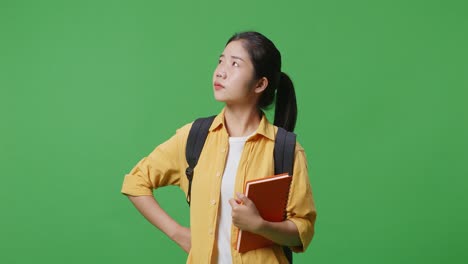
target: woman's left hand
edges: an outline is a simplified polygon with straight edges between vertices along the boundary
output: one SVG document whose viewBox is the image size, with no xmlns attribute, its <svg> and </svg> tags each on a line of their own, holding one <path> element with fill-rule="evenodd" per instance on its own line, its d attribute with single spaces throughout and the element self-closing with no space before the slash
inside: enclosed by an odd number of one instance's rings
<svg viewBox="0 0 468 264">
<path fill-rule="evenodd" d="M 236 192 L 237 199 L 231 198 L 229 202 L 232 208 L 232 222 L 234 225 L 242 230 L 245 230 L 254 233 L 258 233 L 262 226 L 264 221 L 260 215 L 254 203 L 244 195 Z"/>
</svg>

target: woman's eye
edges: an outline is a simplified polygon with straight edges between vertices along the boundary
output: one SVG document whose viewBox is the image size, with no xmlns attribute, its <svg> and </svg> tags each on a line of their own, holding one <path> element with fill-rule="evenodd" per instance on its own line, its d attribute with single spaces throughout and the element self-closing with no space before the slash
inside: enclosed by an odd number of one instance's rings
<svg viewBox="0 0 468 264">
<path fill-rule="evenodd" d="M 233 62 L 232 65 L 237 67 L 238 66 L 240 65 L 236 62 Z"/>
<path fill-rule="evenodd" d="M 218 61 L 218 63 L 219 65 L 222 61 L 220 58 Z"/>
</svg>

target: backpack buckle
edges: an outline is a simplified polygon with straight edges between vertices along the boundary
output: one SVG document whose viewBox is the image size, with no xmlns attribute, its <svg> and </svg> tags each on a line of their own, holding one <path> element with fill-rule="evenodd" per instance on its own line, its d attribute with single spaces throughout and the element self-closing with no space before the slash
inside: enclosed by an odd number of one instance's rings
<svg viewBox="0 0 468 264">
<path fill-rule="evenodd" d="M 192 180 L 194 172 L 194 169 L 189 166 L 186 170 L 185 173 L 189 180 L 190 181 Z"/>
</svg>

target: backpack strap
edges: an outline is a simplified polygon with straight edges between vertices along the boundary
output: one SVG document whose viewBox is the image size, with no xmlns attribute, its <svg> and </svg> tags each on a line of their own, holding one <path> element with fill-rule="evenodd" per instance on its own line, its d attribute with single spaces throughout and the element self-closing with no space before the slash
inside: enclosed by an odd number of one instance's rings
<svg viewBox="0 0 468 264">
<path fill-rule="evenodd" d="M 284 128 L 278 127 L 277 134 L 275 140 L 274 152 L 275 170 L 275 174 L 288 173 L 292 176 L 293 174 L 294 161 L 294 157 L 296 141 L 296 136 L 294 133 L 286 131 Z"/>
<path fill-rule="evenodd" d="M 187 168 L 185 172 L 189 182 L 187 197 L 186 199 L 188 204 L 190 205 L 191 197 L 191 189 L 194 169 L 197 164 L 202 150 L 204 145 L 211 125 L 213 121 L 216 116 L 210 116 L 212 117 L 200 118 L 194 121 L 190 130 L 188 137 L 186 148 L 186 159 L 189 166 Z"/>
<path fill-rule="evenodd" d="M 287 173 L 292 176 L 293 175 L 294 159 L 296 140 L 296 136 L 294 133 L 286 131 L 284 128 L 278 127 L 278 129 L 275 140 L 274 152 L 275 174 Z M 291 248 L 283 246 L 284 253 L 290 264 L 292 264 L 293 259 Z M 286 211 L 285 209 L 284 219 L 286 219 Z"/>
</svg>

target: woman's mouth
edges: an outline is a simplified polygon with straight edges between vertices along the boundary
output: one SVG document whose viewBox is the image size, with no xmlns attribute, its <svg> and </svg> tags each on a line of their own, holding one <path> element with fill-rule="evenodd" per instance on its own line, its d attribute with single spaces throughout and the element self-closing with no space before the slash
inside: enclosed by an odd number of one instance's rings
<svg viewBox="0 0 468 264">
<path fill-rule="evenodd" d="M 214 85 L 215 90 L 219 90 L 224 88 L 225 87 L 221 84 L 217 82 L 215 82 Z"/>
</svg>

